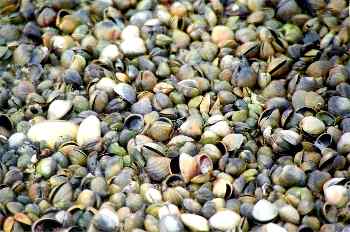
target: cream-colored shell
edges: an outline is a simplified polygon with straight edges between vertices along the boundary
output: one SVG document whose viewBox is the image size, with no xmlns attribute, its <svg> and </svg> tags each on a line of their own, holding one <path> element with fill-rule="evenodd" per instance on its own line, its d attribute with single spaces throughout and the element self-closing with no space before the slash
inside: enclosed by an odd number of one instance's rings
<svg viewBox="0 0 350 232">
<path fill-rule="evenodd" d="M 27 135 L 30 140 L 34 142 L 36 142 L 45 141 L 49 147 L 50 148 L 54 148 L 55 144 L 60 138 L 65 137 L 72 137 L 70 138 L 75 139 L 77 135 L 78 130 L 78 126 L 75 124 L 71 122 L 62 120 L 46 120 L 48 121 L 43 121 L 36 124 L 32 126 L 29 130 Z"/>
<path fill-rule="evenodd" d="M 83 146 L 93 142 L 95 142 L 99 140 L 101 136 L 101 127 L 99 119 L 95 116 L 91 115 L 89 116 L 83 120 L 79 127 L 77 134 L 77 142 L 79 146 Z"/>
</svg>

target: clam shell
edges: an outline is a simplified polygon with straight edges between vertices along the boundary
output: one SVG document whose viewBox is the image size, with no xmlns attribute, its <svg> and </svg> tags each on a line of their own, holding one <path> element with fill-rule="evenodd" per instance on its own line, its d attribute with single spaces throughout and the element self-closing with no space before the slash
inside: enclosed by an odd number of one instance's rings
<svg viewBox="0 0 350 232">
<path fill-rule="evenodd" d="M 207 219 L 204 218 L 204 217 L 194 214 L 189 214 L 185 213 L 180 216 L 180 217 L 183 223 L 192 231 L 204 232 L 209 231 L 209 225 Z"/>
<path fill-rule="evenodd" d="M 280 208 L 279 209 L 279 215 L 282 220 L 286 222 L 289 222 L 294 224 L 298 224 L 300 220 L 300 216 L 297 210 L 293 206 L 289 205 L 285 205 Z"/>
<path fill-rule="evenodd" d="M 244 136 L 241 134 L 230 134 L 226 136 L 221 141 L 225 144 L 228 151 L 231 151 L 239 149 L 242 145 L 244 140 Z"/>
<path fill-rule="evenodd" d="M 89 116 L 83 120 L 79 127 L 77 134 L 77 142 L 79 146 L 83 146 L 97 141 L 100 139 L 101 135 L 101 124 L 99 120 L 96 116 L 92 115 Z"/>
<path fill-rule="evenodd" d="M 62 137 L 66 137 L 68 136 L 75 139 L 77 135 L 78 131 L 78 126 L 75 124 L 71 122 L 60 120 L 48 120 L 46 121 L 40 122 L 32 126 L 29 130 L 27 135 L 29 139 L 35 142 L 45 141 L 49 147 L 50 148 L 54 148 L 56 142 L 60 140 Z"/>
<path fill-rule="evenodd" d="M 319 119 L 315 117 L 311 116 L 306 116 L 308 117 L 305 117 L 301 120 L 300 125 L 303 130 L 304 131 L 309 134 L 314 135 L 318 135 L 322 133 L 326 128 L 323 122 Z"/>
<path fill-rule="evenodd" d="M 198 166 L 195 158 L 185 153 L 182 153 L 179 158 L 179 165 L 181 173 L 186 183 L 187 182 L 189 181 L 198 174 Z"/>
<path fill-rule="evenodd" d="M 255 204 L 253 208 L 252 215 L 254 219 L 260 222 L 267 222 L 271 221 L 278 216 L 278 209 L 275 205 L 268 201 L 264 199 L 263 199 L 261 200 L 260 200 Z"/>
<path fill-rule="evenodd" d="M 218 230 L 225 231 L 229 230 L 234 229 L 238 226 L 239 226 L 241 218 L 240 215 L 235 212 L 231 210 L 224 209 L 216 213 L 209 219 L 209 223 L 211 227 Z"/>
<path fill-rule="evenodd" d="M 160 181 L 166 177 L 170 173 L 169 169 L 170 159 L 165 157 L 157 156 L 150 156 L 147 161 L 146 170 L 151 179 L 152 179 L 156 181 Z"/>
<path fill-rule="evenodd" d="M 51 120 L 55 120 L 60 119 L 63 117 L 69 112 L 72 107 L 72 102 L 68 100 L 54 100 L 50 105 L 48 109 L 48 119 Z"/>
<path fill-rule="evenodd" d="M 349 200 L 348 191 L 346 187 L 342 185 L 334 185 L 327 187 L 324 191 L 324 193 L 326 202 L 332 205 L 334 205 L 338 207 L 341 207 L 345 205 L 348 201 Z"/>
<path fill-rule="evenodd" d="M 340 138 L 337 144 L 337 151 L 342 154 L 346 154 L 346 153 L 350 152 L 350 132 L 346 133 L 344 133 Z"/>
</svg>

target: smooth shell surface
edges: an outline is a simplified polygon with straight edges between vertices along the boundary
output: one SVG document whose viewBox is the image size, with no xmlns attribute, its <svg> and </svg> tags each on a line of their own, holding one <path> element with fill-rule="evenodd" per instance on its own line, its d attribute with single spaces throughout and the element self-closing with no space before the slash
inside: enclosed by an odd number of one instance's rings
<svg viewBox="0 0 350 232">
<path fill-rule="evenodd" d="M 70 137 L 75 139 L 77 135 L 78 131 L 78 126 L 74 123 L 66 121 L 60 120 L 48 120 L 46 121 L 40 122 L 32 126 L 29 130 L 27 135 L 29 139 L 35 142 L 45 141 L 50 148 L 54 148 L 56 142 L 57 142 L 63 137 Z"/>
<path fill-rule="evenodd" d="M 268 201 L 264 199 L 262 199 L 255 204 L 252 213 L 252 215 L 254 219 L 260 222 L 268 222 L 272 220 L 277 217 L 278 213 L 278 209 L 275 205 Z"/>
<path fill-rule="evenodd" d="M 50 105 L 48 111 L 48 119 L 51 120 L 55 120 L 60 119 L 66 115 L 70 110 L 72 107 L 72 102 L 68 100 L 54 100 Z"/>
<path fill-rule="evenodd" d="M 209 231 L 209 225 L 207 219 L 206 219 L 203 217 L 195 214 L 191 214 L 185 213 L 181 215 L 181 219 L 185 226 L 186 226 L 192 231 L 204 232 Z"/>
<path fill-rule="evenodd" d="M 240 215 L 233 211 L 229 210 L 223 210 L 216 213 L 209 219 L 209 223 L 212 228 L 225 231 L 228 230 L 234 229 L 235 228 L 239 225 L 241 217 L 240 216 Z"/>
<path fill-rule="evenodd" d="M 315 117 L 311 116 L 308 116 L 303 118 L 300 124 L 301 128 L 307 133 L 313 135 L 318 135 L 322 133 L 325 130 L 325 126 L 323 122 L 319 119 Z"/>
<path fill-rule="evenodd" d="M 93 142 L 99 141 L 97 140 L 100 139 L 101 135 L 101 124 L 99 120 L 96 116 L 91 115 L 82 121 L 82 122 L 79 127 L 77 134 L 77 142 L 79 146 L 83 146 Z"/>
</svg>

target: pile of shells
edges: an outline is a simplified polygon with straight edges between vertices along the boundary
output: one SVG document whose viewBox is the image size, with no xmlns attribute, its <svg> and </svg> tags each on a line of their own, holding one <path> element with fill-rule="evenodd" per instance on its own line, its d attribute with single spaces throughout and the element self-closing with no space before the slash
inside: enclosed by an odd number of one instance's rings
<svg viewBox="0 0 350 232">
<path fill-rule="evenodd" d="M 32 231 L 89 232 L 174 232 L 189 231 L 298 232 L 350 232 L 350 27 L 349 4 L 346 0 L 182 0 L 0 0 L 0 230 L 6 232 Z"/>
</svg>

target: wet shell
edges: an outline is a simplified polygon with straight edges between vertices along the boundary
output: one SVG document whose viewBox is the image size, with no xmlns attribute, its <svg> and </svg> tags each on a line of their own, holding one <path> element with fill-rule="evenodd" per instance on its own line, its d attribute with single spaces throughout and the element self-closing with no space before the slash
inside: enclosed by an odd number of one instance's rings
<svg viewBox="0 0 350 232">
<path fill-rule="evenodd" d="M 82 146 L 90 144 L 96 142 L 100 139 L 101 135 L 101 124 L 99 120 L 96 116 L 92 115 L 91 115 L 82 121 L 82 122 L 79 127 L 77 134 L 77 142 L 79 146 Z"/>
<path fill-rule="evenodd" d="M 114 91 L 123 99 L 132 104 L 135 103 L 136 99 L 136 94 L 135 89 L 131 86 L 125 83 L 119 83 L 114 87 Z"/>
<path fill-rule="evenodd" d="M 50 105 L 48 111 L 48 119 L 51 120 L 55 120 L 60 119 L 63 117 L 71 110 L 72 106 L 72 102 L 68 100 L 54 100 Z"/>
<path fill-rule="evenodd" d="M 77 135 L 78 131 L 78 126 L 75 124 L 71 122 L 60 120 L 49 120 L 41 122 L 40 122 L 34 125 L 29 129 L 27 137 L 34 142 L 36 142 L 45 141 L 49 147 L 50 148 L 54 148 L 56 142 L 57 142 L 63 137 L 70 137 L 75 139 Z"/>
</svg>

